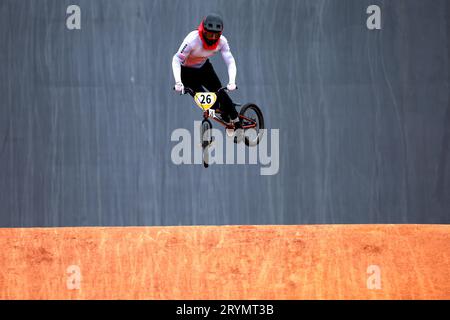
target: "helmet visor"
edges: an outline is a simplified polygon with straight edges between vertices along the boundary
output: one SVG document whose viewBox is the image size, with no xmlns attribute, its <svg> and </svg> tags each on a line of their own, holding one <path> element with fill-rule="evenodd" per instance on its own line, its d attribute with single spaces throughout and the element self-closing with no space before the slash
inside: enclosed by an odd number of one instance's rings
<svg viewBox="0 0 450 320">
<path fill-rule="evenodd" d="M 204 33 L 204 37 L 208 40 L 215 41 L 219 39 L 221 35 L 221 33 L 219 32 L 215 32 L 205 31 Z"/>
</svg>

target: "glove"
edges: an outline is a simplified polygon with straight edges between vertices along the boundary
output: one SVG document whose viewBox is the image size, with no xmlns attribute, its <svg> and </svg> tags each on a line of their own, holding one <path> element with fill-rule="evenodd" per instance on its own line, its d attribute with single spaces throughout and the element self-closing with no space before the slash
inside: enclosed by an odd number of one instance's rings
<svg viewBox="0 0 450 320">
<path fill-rule="evenodd" d="M 184 86 L 182 82 L 177 82 L 174 87 L 177 92 L 179 92 L 183 93 L 184 91 Z"/>
<path fill-rule="evenodd" d="M 232 91 L 236 90 L 237 87 L 236 84 L 232 83 L 230 83 L 227 85 L 227 89 L 228 91 Z"/>
</svg>

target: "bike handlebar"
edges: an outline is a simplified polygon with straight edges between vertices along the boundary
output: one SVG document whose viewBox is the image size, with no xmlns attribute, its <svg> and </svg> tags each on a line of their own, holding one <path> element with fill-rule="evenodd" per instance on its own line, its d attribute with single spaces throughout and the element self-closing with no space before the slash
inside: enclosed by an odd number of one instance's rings
<svg viewBox="0 0 450 320">
<path fill-rule="evenodd" d="M 181 95 L 189 93 L 192 93 L 194 96 L 196 92 L 192 89 L 189 87 L 184 87 L 184 90 L 179 94 Z M 228 91 L 227 87 L 221 87 L 220 89 L 215 92 L 217 94 L 221 92 L 222 91 Z M 175 90 L 175 87 L 173 87 L 173 90 Z"/>
</svg>

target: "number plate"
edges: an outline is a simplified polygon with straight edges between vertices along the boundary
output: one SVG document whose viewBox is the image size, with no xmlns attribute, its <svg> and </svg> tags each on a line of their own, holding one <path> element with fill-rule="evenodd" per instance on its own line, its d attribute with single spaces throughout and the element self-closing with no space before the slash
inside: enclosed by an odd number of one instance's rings
<svg viewBox="0 0 450 320">
<path fill-rule="evenodd" d="M 204 110 L 207 110 L 213 106 L 217 99 L 217 97 L 215 93 L 207 92 L 199 92 L 195 95 L 194 99 L 197 105 Z"/>
</svg>

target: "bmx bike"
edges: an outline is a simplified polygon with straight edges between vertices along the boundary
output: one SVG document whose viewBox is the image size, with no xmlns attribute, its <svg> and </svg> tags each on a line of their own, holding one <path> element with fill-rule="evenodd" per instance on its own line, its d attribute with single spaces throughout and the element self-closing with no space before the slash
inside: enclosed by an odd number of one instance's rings
<svg viewBox="0 0 450 320">
<path fill-rule="evenodd" d="M 180 94 L 185 94 L 189 93 L 193 96 L 197 106 L 203 110 L 203 118 L 200 129 L 200 141 L 202 149 L 203 164 L 206 169 L 209 165 L 208 149 L 213 141 L 213 138 L 211 134 L 212 124 L 209 119 L 212 119 L 221 125 L 227 130 L 235 131 L 235 124 L 228 119 L 222 116 L 223 114 L 221 110 L 215 106 L 217 99 L 217 95 L 222 91 L 227 91 L 226 87 L 221 88 L 215 92 L 196 92 L 188 87 L 184 87 L 184 91 Z M 245 145 L 250 146 L 257 146 L 263 137 L 264 121 L 263 113 L 255 103 L 247 103 L 243 105 L 238 103 L 232 103 L 236 107 L 241 107 L 238 115 L 241 121 L 243 132 L 239 133 L 244 139 Z M 234 142 L 238 143 L 242 140 L 237 137 L 234 132 Z"/>
</svg>

